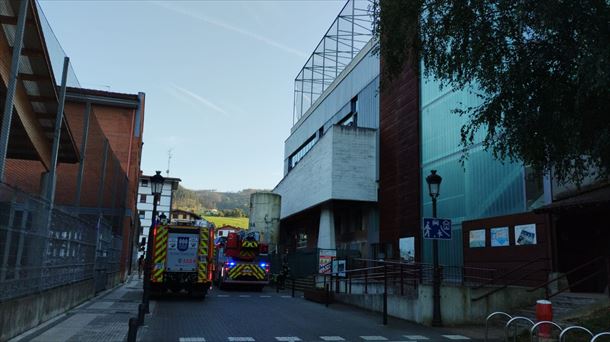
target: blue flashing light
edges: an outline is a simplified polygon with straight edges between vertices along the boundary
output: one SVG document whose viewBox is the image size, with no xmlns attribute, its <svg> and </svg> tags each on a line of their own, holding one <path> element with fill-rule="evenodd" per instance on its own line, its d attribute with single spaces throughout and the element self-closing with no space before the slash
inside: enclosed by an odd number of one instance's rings
<svg viewBox="0 0 610 342">
<path fill-rule="evenodd" d="M 260 263 L 260 267 L 263 268 L 267 266 L 269 266 L 265 263 Z"/>
<path fill-rule="evenodd" d="M 231 261 L 231 263 L 230 261 L 228 265 L 231 267 L 235 266 L 235 262 Z"/>
</svg>

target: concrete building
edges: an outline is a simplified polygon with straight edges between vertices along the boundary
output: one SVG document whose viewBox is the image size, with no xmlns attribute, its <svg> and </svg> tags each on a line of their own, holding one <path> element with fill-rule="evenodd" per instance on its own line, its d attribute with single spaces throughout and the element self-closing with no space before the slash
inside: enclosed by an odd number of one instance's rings
<svg viewBox="0 0 610 342">
<path fill-rule="evenodd" d="M 375 255 L 378 241 L 377 208 L 379 98 L 377 92 L 379 84 L 379 58 L 371 52 L 374 46 L 370 29 L 365 22 L 369 19 L 367 1 L 348 1 L 295 79 L 295 93 L 294 124 L 285 143 L 284 166 L 284 177 L 272 192 L 281 195 L 280 228 L 280 244 L 288 250 L 307 249 L 332 249 L 351 250 L 363 257 Z M 336 33 L 345 29 L 343 36 Z"/>
<path fill-rule="evenodd" d="M 152 221 L 154 197 L 151 192 L 150 181 L 151 176 L 145 175 L 141 175 L 139 181 L 138 196 L 137 205 L 138 215 L 140 219 L 142 229 L 140 233 L 140 241 L 145 241 L 148 236 Z M 172 209 L 174 191 L 178 190 L 178 185 L 181 179 L 177 178 L 165 177 L 165 181 L 163 187 L 162 192 L 157 205 L 157 211 L 159 215 L 163 212 L 166 216 L 170 215 Z"/>
</svg>

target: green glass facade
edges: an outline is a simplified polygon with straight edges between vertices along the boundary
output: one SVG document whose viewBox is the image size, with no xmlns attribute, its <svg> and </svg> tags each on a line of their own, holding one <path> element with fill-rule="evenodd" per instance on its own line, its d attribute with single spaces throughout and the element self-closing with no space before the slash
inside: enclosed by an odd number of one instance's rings
<svg viewBox="0 0 610 342">
<path fill-rule="evenodd" d="M 467 119 L 451 112 L 459 106 L 463 108 L 479 104 L 479 99 L 468 91 L 454 91 L 449 87 L 440 88 L 438 82 L 422 79 L 421 88 L 421 137 L 422 217 L 432 217 L 432 205 L 425 178 L 434 168 L 443 178 L 437 203 L 438 217 L 453 219 L 453 240 L 439 242 L 440 264 L 458 266 L 463 266 L 462 221 L 516 213 L 526 211 L 526 202 L 523 165 L 497 161 L 490 153 L 483 150 L 481 143 L 483 135 L 479 134 L 469 150 L 469 157 L 463 165 L 459 162 L 463 152 L 460 143 L 460 129 Z M 424 239 L 422 249 L 422 262 L 432 262 L 431 241 Z"/>
</svg>

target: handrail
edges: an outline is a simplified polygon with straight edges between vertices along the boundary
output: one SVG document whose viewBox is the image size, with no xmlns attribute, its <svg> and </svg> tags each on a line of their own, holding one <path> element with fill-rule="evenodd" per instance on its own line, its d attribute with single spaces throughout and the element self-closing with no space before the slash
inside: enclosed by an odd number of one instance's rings
<svg viewBox="0 0 610 342">
<path fill-rule="evenodd" d="M 570 289 L 573 286 L 575 286 L 592 278 L 604 272 L 604 270 L 600 270 L 596 272 L 588 275 L 586 277 L 582 278 L 577 281 L 572 283 L 572 284 L 565 287 L 552 294 L 547 295 L 547 299 L 551 298 L 565 291 Z"/>
<path fill-rule="evenodd" d="M 593 339 L 594 335 L 589 329 L 588 329 L 581 326 L 571 326 L 562 330 L 559 336 L 559 342 L 563 342 L 563 340 L 565 336 L 566 333 L 572 330 L 579 330 L 587 332 Z"/>
<path fill-rule="evenodd" d="M 530 292 L 532 292 L 536 290 L 547 286 L 552 283 L 569 275 L 572 274 L 577 271 L 598 261 L 607 258 L 604 256 L 599 256 L 565 273 L 538 286 L 528 290 Z"/>
<path fill-rule="evenodd" d="M 554 326 L 560 330 L 560 332 L 563 331 L 563 328 L 558 324 L 554 322 L 550 321 L 543 320 L 536 323 L 530 330 L 530 332 L 531 342 L 534 342 L 534 334 L 537 328 L 542 325 L 545 324 L 549 324 Z"/>
<path fill-rule="evenodd" d="M 548 260 L 548 258 L 544 257 L 540 257 L 533 260 L 531 260 L 514 268 L 509 271 L 491 279 L 489 281 L 482 284 L 474 288 L 478 289 L 488 285 L 492 284 L 498 280 L 504 278 L 509 275 L 521 270 L 526 267 L 530 265 L 544 260 Z"/>
<path fill-rule="evenodd" d="M 510 284 L 505 284 L 500 287 L 494 289 L 478 297 L 472 299 L 470 300 L 474 302 L 487 297 L 508 287 L 509 285 Z M 539 271 L 540 270 L 533 270 L 530 272 L 526 273 L 522 275 L 517 279 L 515 280 L 522 280 L 526 278 L 533 273 L 535 273 Z M 476 289 L 480 288 L 481 287 L 477 287 Z"/>
</svg>

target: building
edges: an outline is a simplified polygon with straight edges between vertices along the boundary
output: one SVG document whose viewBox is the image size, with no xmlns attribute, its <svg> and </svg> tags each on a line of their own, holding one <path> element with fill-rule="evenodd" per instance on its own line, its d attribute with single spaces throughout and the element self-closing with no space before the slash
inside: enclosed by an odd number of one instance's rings
<svg viewBox="0 0 610 342">
<path fill-rule="evenodd" d="M 150 178 L 153 176 L 141 175 L 139 181 L 137 205 L 138 214 L 141 224 L 140 241 L 145 242 L 148 236 L 152 221 L 154 197 L 151 191 L 150 182 Z M 181 179 L 177 178 L 165 177 L 162 191 L 157 206 L 157 211 L 160 216 L 161 212 L 167 216 L 171 213 L 172 208 L 174 191 L 178 190 L 178 185 Z"/>
<path fill-rule="evenodd" d="M 172 223 L 183 224 L 189 224 L 195 221 L 199 221 L 199 225 L 210 227 L 211 223 L 204 219 L 202 216 L 190 211 L 183 210 L 179 209 L 173 209 L 170 216 Z"/>
<path fill-rule="evenodd" d="M 352 251 L 362 257 L 375 257 L 379 237 L 377 216 L 379 147 L 379 98 L 377 92 L 379 85 L 379 59 L 372 53 L 375 43 L 367 23 L 370 19 L 367 1 L 348 1 L 295 79 L 295 97 L 292 130 L 285 142 L 284 165 L 284 177 L 272 192 L 281 195 L 280 228 L 280 245 L 292 251 L 310 249 L 336 249 Z"/>
<path fill-rule="evenodd" d="M 0 340 L 6 340 L 81 303 L 100 291 L 114 286 L 125 278 L 130 269 L 138 219 L 135 215 L 137 181 L 139 174 L 144 113 L 144 94 L 122 94 L 82 89 L 60 45 L 35 1 L 4 1 L 0 6 L 0 33 L 1 83 L 5 90 L 0 99 L 3 108 L 0 138 L 0 239 L 0 317 L 15 315 L 25 318 L 16 324 L 10 320 L 2 321 L 0 328 Z M 65 299 L 58 302 L 48 302 L 54 295 Z"/>
</svg>

